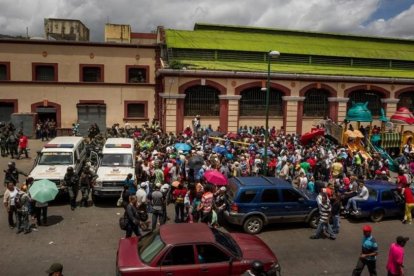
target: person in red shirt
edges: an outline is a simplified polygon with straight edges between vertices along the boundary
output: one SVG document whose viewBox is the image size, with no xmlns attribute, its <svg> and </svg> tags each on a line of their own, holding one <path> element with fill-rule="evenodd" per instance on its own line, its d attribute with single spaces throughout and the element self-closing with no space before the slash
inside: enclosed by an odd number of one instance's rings
<svg viewBox="0 0 414 276">
<path fill-rule="evenodd" d="M 187 189 L 183 187 L 183 185 L 184 184 L 180 183 L 177 188 L 173 191 L 173 197 L 175 204 L 175 222 L 177 223 L 184 222 L 184 201 L 187 191 Z"/>
<path fill-rule="evenodd" d="M 28 139 L 21 131 L 19 134 L 19 145 L 18 143 L 19 151 L 16 159 L 20 159 L 21 154 L 24 152 L 26 158 L 29 158 L 27 148 L 28 143 Z"/>
<path fill-rule="evenodd" d="M 408 184 L 406 176 L 405 176 L 403 171 L 400 170 L 398 173 L 397 182 L 397 184 L 399 188 L 403 188 L 407 187 Z"/>
<path fill-rule="evenodd" d="M 407 223 L 407 221 L 410 225 L 412 222 L 412 210 L 414 207 L 414 197 L 412 192 L 410 188 L 408 187 L 404 187 L 401 191 L 404 196 L 405 200 L 405 213 L 403 221 L 403 223 Z"/>
<path fill-rule="evenodd" d="M 398 236 L 396 239 L 396 243 L 392 243 L 389 250 L 388 259 L 386 268 L 389 276 L 400 276 L 404 275 L 404 270 L 403 272 L 404 264 L 403 266 L 404 260 L 404 247 L 409 239 L 408 237 Z"/>
</svg>

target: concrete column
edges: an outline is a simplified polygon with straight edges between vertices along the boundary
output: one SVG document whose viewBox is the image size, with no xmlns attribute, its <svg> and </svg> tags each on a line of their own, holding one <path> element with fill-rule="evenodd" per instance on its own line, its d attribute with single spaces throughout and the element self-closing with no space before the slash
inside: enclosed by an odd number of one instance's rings
<svg viewBox="0 0 414 276">
<path fill-rule="evenodd" d="M 388 99 L 381 99 L 382 104 L 383 102 L 384 107 L 387 117 L 389 117 L 393 115 L 397 110 L 397 105 L 400 100 L 401 99 L 390 98 L 386 98 Z"/>
<path fill-rule="evenodd" d="M 239 95 L 220 95 L 219 97 L 220 101 L 224 100 L 227 101 L 227 131 L 230 132 L 237 132 L 238 128 L 239 110 L 239 101 L 242 97 Z"/>
<path fill-rule="evenodd" d="M 183 117 L 178 113 L 181 112 L 181 111 L 178 105 L 178 101 L 182 100 L 185 98 L 185 94 L 179 94 L 159 93 L 160 97 L 165 101 L 165 110 L 164 114 L 165 118 L 165 130 L 166 132 L 170 132 L 177 133 L 175 132 L 180 131 L 182 130 L 176 128 L 180 125 L 180 121 L 183 121 Z"/>
<path fill-rule="evenodd" d="M 299 131 L 301 130 L 302 122 L 302 118 L 303 114 L 300 114 L 303 112 L 298 112 L 298 110 L 299 102 L 303 102 L 305 99 L 305 97 L 291 96 L 285 96 L 281 98 L 285 101 L 284 118 L 284 122 L 285 132 L 288 133 L 293 133 L 291 134 L 297 133 L 298 129 L 300 130 Z M 298 125 L 299 123 L 299 129 Z"/>
<path fill-rule="evenodd" d="M 335 107 L 332 109 L 336 111 L 336 119 L 334 116 L 335 114 L 331 114 L 331 119 L 334 121 L 339 122 L 343 122 L 345 119 L 347 111 L 347 103 L 349 100 L 349 98 L 337 97 L 329 97 L 328 100 L 329 103 Z"/>
</svg>

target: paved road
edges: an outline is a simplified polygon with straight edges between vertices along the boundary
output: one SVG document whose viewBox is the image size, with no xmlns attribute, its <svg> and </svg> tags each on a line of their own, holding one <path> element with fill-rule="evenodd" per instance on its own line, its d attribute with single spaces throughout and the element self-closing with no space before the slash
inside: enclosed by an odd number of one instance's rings
<svg viewBox="0 0 414 276">
<path fill-rule="evenodd" d="M 49 207 L 49 220 L 50 226 L 40 227 L 38 232 L 34 232 L 27 235 L 20 234 L 16 236 L 15 231 L 8 228 L 6 213 L 2 207 L 0 213 L 0 236 L 4 239 L 0 244 L 0 275 L 46 275 L 44 272 L 52 262 L 58 261 L 63 263 L 65 275 L 115 275 L 115 258 L 118 241 L 124 234 L 118 227 L 118 219 L 121 212 L 121 208 L 115 208 L 115 200 L 102 205 L 77 209 L 73 212 L 63 200 Z M 264 232 L 259 235 L 272 249 L 277 255 L 281 264 L 283 275 L 293 276 L 334 275 L 350 275 L 353 268 L 356 263 L 360 248 L 361 230 L 366 221 L 350 222 L 343 220 L 340 234 L 337 240 L 309 240 L 314 231 L 301 224 L 275 225 L 265 228 Z M 378 275 L 386 275 L 385 266 L 389 244 L 394 240 L 397 235 L 407 235 L 413 240 L 408 242 L 406 250 L 406 275 L 414 275 L 414 263 L 409 262 L 414 256 L 414 225 L 403 225 L 397 220 L 390 220 L 372 225 L 381 250 L 378 259 Z M 25 171 L 30 171 L 32 160 L 17 160 L 17 166 Z M 31 141 L 32 155 L 41 145 L 40 141 Z M 0 168 L 6 168 L 9 159 L 0 158 Z M 230 227 L 228 231 L 242 231 L 236 227 Z M 170 217 L 173 217 L 172 208 L 169 208 Z M 0 194 L 5 190 L 1 185 Z M 4 178 L 2 172 L 0 178 Z"/>
</svg>

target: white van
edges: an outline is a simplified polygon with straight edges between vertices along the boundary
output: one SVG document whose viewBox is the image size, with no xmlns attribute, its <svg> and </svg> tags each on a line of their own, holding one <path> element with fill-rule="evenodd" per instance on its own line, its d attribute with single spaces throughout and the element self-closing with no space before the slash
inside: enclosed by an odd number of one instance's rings
<svg viewBox="0 0 414 276">
<path fill-rule="evenodd" d="M 59 137 L 56 137 L 46 144 L 38 154 L 34 162 L 34 167 L 28 177 L 33 177 L 35 181 L 42 179 L 47 179 L 53 181 L 59 189 L 63 185 L 64 177 L 69 166 L 74 168 L 75 173 L 79 173 L 81 170 L 86 158 L 86 148 L 84 140 L 82 137 L 68 136 L 63 136 Z"/>
<path fill-rule="evenodd" d="M 108 138 L 102 150 L 102 154 L 100 157 L 98 169 L 96 173 L 98 177 L 96 180 L 93 190 L 93 194 L 94 198 L 120 196 L 123 189 L 125 179 L 130 172 L 135 180 L 135 153 L 134 140 L 129 138 Z"/>
</svg>

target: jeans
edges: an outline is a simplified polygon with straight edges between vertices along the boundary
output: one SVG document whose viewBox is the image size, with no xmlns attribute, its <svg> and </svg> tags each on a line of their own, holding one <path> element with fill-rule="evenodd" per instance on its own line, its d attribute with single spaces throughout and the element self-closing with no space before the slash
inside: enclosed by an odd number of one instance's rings
<svg viewBox="0 0 414 276">
<path fill-rule="evenodd" d="M 376 260 L 368 260 L 361 258 L 360 257 L 355 268 L 352 273 L 352 276 L 360 276 L 365 266 L 365 264 L 368 268 L 368 269 L 370 276 L 375 276 L 377 275 L 376 270 Z"/>
<path fill-rule="evenodd" d="M 19 230 L 26 231 L 26 232 L 30 230 L 29 217 L 29 212 L 19 211 L 17 213 L 17 229 Z"/>
<path fill-rule="evenodd" d="M 340 216 L 339 214 L 332 216 L 333 220 L 332 229 L 335 234 L 338 234 L 339 233 L 340 223 Z"/>
<path fill-rule="evenodd" d="M 70 199 L 70 204 L 72 208 L 76 208 L 76 200 L 78 192 L 78 187 L 70 186 L 72 187 L 68 187 L 68 191 Z"/>
<path fill-rule="evenodd" d="M 356 211 L 357 211 L 357 201 L 364 201 L 364 199 L 359 197 L 360 196 L 355 196 L 351 198 L 348 201 L 345 209 L 348 210 L 349 210 L 351 204 L 352 204 L 353 210 Z"/>
<path fill-rule="evenodd" d="M 184 203 L 176 203 L 175 206 L 175 222 L 184 222 Z"/>
<path fill-rule="evenodd" d="M 133 223 L 128 221 L 126 231 L 126 236 L 124 237 L 128 238 L 132 236 L 132 233 L 136 233 L 134 234 L 139 237 L 140 236 L 141 236 L 139 228 L 139 226 Z"/>
<path fill-rule="evenodd" d="M 16 213 L 16 207 L 13 205 L 9 207 L 8 214 L 8 220 L 9 226 L 14 227 L 15 225 L 15 218 L 17 214 Z"/>
<path fill-rule="evenodd" d="M 316 230 L 315 235 L 316 238 L 320 238 L 321 235 L 325 227 L 325 229 L 326 233 L 330 236 L 328 237 L 335 239 L 336 237 L 336 235 L 334 234 L 332 229 L 329 223 L 327 222 L 322 222 L 320 221 Z"/>
<path fill-rule="evenodd" d="M 159 219 L 160 225 L 161 225 L 165 223 L 163 217 L 163 211 L 161 210 L 154 210 L 153 208 L 152 215 L 152 228 L 150 229 L 155 230 L 156 228 L 157 222 Z"/>
<path fill-rule="evenodd" d="M 45 207 L 35 207 L 35 210 L 37 222 L 38 225 L 47 224 L 47 211 L 48 207 L 47 206 Z"/>
</svg>

